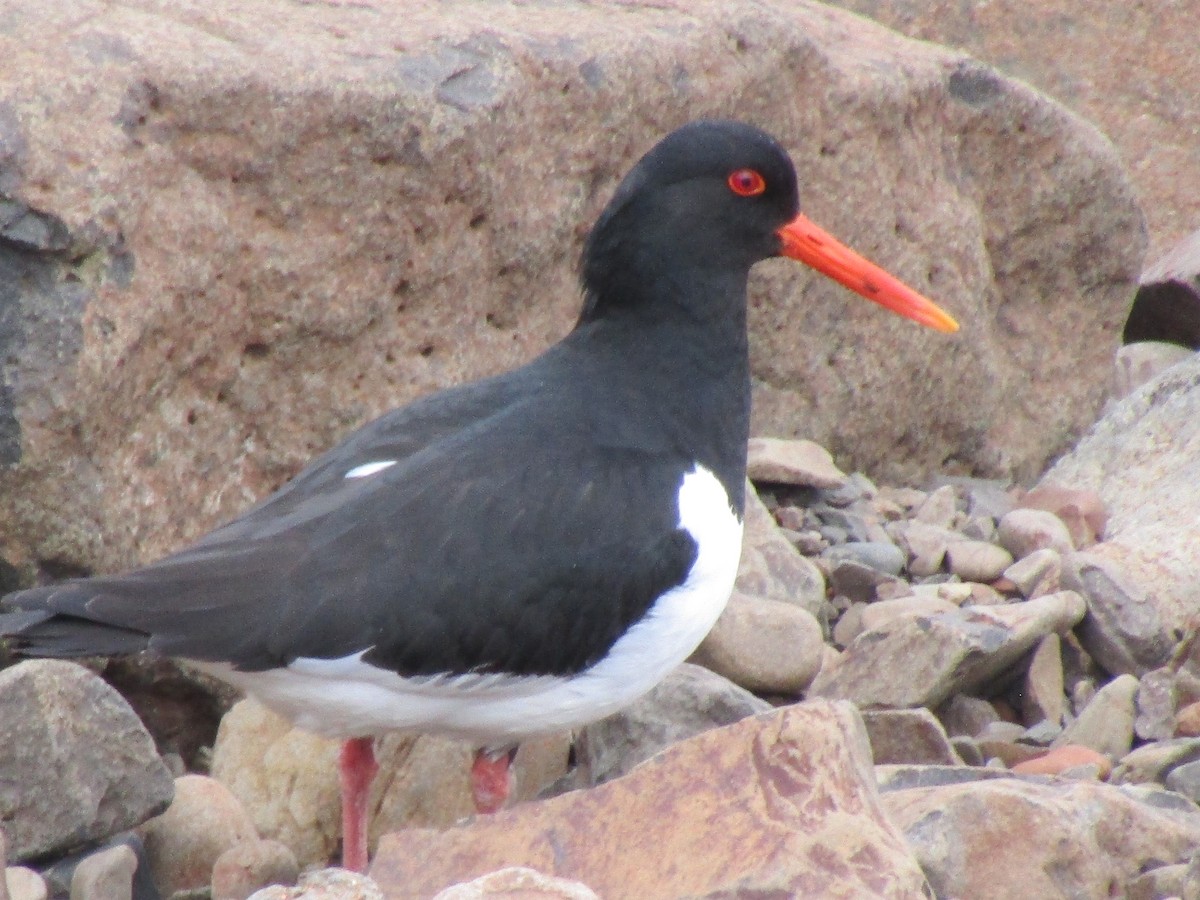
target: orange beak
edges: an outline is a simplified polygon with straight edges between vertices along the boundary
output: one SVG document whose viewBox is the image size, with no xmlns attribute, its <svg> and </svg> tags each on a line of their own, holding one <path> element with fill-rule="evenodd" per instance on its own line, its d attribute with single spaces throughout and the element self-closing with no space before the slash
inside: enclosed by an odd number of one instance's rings
<svg viewBox="0 0 1200 900">
<path fill-rule="evenodd" d="M 919 323 L 943 332 L 952 333 L 959 329 L 958 323 L 934 303 L 838 241 L 801 213 L 793 221 L 777 230 L 782 242 L 782 255 L 798 260 L 866 298 Z"/>
</svg>

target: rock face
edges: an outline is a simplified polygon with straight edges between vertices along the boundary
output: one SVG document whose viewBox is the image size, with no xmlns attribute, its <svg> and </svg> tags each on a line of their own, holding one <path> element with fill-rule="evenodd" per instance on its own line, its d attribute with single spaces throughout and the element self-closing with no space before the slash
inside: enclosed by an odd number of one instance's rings
<svg viewBox="0 0 1200 900">
<path fill-rule="evenodd" d="M 806 207 L 816 220 L 946 304 L 968 327 L 953 341 L 884 315 L 791 263 L 766 264 L 754 280 L 751 305 L 756 431 L 787 437 L 801 428 L 847 464 L 886 474 L 922 475 L 946 462 L 988 473 L 1033 473 L 1095 414 L 1103 386 L 1062 376 L 1106 367 L 1141 254 L 1140 219 L 1110 147 L 1097 132 L 1038 94 L 959 54 L 908 41 L 819 3 L 680 0 L 636 7 L 616 1 L 541 9 L 494 3 L 482 23 L 472 3 L 296 4 L 278 0 L 220 0 L 171 15 L 149 0 L 114 7 L 96 0 L 50 0 L 13 9 L 0 32 L 0 282 L 6 371 L 0 397 L 1 535 L 10 562 L 25 570 L 113 569 L 158 556 L 251 504 L 357 423 L 420 394 L 525 361 L 568 330 L 579 308 L 573 266 L 585 230 L 630 162 L 684 118 L 737 115 L 768 126 L 803 163 Z"/>
<path fill-rule="evenodd" d="M 1105 539 L 1065 567 L 1076 572 L 1089 604 L 1089 617 L 1081 634 L 1086 646 L 1109 671 L 1139 674 L 1162 664 L 1195 613 L 1195 585 L 1200 582 L 1200 560 L 1195 551 L 1195 525 L 1200 515 L 1200 393 L 1200 356 L 1179 364 L 1114 406 L 1075 447 L 1047 473 L 1042 483 L 1091 489 L 1100 495 L 1109 513 Z"/>
<path fill-rule="evenodd" d="M 921 897 L 924 881 L 906 846 L 879 808 L 866 737 L 857 715 L 848 704 L 816 702 L 792 707 L 701 734 L 658 755 L 626 776 L 591 790 L 522 806 L 447 831 L 413 830 L 384 837 L 370 873 L 387 895 L 432 896 L 445 887 L 510 865 L 526 866 L 554 876 L 582 882 L 602 897 L 647 900 L 693 896 Z"/>
<path fill-rule="evenodd" d="M 7 834 L 9 861 L 18 862 L 67 849 L 128 829 L 163 811 L 172 799 L 172 779 L 144 727 L 118 693 L 85 668 L 60 660 L 25 661 L 0 673 L 0 771 L 5 788 L 0 791 L 0 827 Z"/>
</svg>

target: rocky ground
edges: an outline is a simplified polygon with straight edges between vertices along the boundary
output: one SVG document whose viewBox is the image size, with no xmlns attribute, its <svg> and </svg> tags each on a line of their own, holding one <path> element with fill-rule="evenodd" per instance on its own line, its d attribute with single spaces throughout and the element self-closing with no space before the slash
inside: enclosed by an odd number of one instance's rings
<svg viewBox="0 0 1200 900">
<path fill-rule="evenodd" d="M 1194 230 L 1195 109 L 1178 73 L 1195 62 L 1177 4 L 1141 4 L 1111 23 L 1041 4 L 852 4 L 913 35 L 960 45 L 1067 98 L 1117 140 L 1116 151 L 1088 122 L 964 53 L 913 42 L 818 3 L 717 0 L 541 7 L 497 2 L 485 28 L 459 4 L 216 2 L 196 8 L 56 0 L 0 16 L 0 199 L 0 464 L 0 584 L 121 568 L 160 554 L 243 508 L 356 422 L 418 394 L 523 360 L 567 329 L 577 306 L 569 267 L 587 223 L 629 160 L 685 117 L 741 114 L 773 128 L 801 161 L 807 211 L 944 303 L 966 327 L 952 342 L 849 306 L 820 284 L 764 265 L 752 295 L 756 427 L 753 445 L 742 569 L 728 609 L 690 663 L 620 716 L 521 747 L 513 805 L 494 817 L 472 819 L 466 774 L 471 747 L 431 736 L 381 742 L 369 878 L 325 868 L 340 848 L 335 748 L 167 662 L 20 662 L 0 672 L 0 899 L 71 898 L 594 897 L 1200 898 L 1200 565 L 1195 536 L 1200 514 L 1200 236 Z M 1175 248 L 1144 267 L 1144 209 L 1155 249 Z"/>
</svg>

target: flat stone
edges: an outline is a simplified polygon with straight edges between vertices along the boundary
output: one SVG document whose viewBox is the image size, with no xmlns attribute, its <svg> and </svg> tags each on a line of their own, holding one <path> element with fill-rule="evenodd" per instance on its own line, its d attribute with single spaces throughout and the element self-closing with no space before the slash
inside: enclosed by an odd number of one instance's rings
<svg viewBox="0 0 1200 900">
<path fill-rule="evenodd" d="M 1166 663 L 1174 646 L 1170 620 L 1165 620 L 1155 595 L 1146 589 L 1145 583 L 1119 559 L 1101 553 L 1104 544 L 1090 550 L 1072 554 L 1065 559 L 1062 579 L 1064 586 L 1082 594 L 1087 601 L 1088 614 L 1078 631 L 1080 641 L 1089 654 L 1108 672 L 1141 675 Z"/>
<path fill-rule="evenodd" d="M 833 563 L 844 561 L 851 561 L 859 563 L 885 575 L 898 576 L 903 570 L 906 560 L 905 552 L 891 542 L 867 541 L 846 544 L 831 548 L 823 554 L 823 557 Z"/>
<path fill-rule="evenodd" d="M 824 577 L 816 565 L 798 552 L 788 540 L 748 481 L 745 505 L 743 546 L 735 590 L 747 595 L 794 605 L 815 615 L 819 613 L 825 600 L 826 587 Z"/>
<path fill-rule="evenodd" d="M 1006 897 L 1109 897 L 1113 885 L 1123 885 L 1151 866 L 1187 861 L 1200 845 L 1200 814 L 1158 808 L 1110 785 L 1084 780 L 1057 780 L 1041 784 L 1013 777 L 936 787 L 886 791 L 881 797 L 892 818 L 903 828 L 937 896 L 971 898 Z"/>
<path fill-rule="evenodd" d="M 1048 547 L 1030 553 L 1020 560 L 1013 563 L 1004 570 L 1003 577 L 1013 583 L 1023 596 L 1030 598 L 1045 593 L 1051 593 L 1060 589 L 1062 565 L 1062 555 L 1057 551 Z"/>
<path fill-rule="evenodd" d="M 954 749 L 943 726 L 927 709 L 917 709 L 864 711 L 863 718 L 871 744 L 875 764 L 906 764 L 961 765 L 963 761 Z"/>
<path fill-rule="evenodd" d="M 84 842 L 97 841 L 132 827 L 165 809 L 172 797 L 172 780 L 143 724 L 120 695 L 92 672 L 76 664 L 54 660 L 29 660 L 0 671 L 0 772 L 21 790 L 0 790 L 0 819 L 7 834 L 9 861 L 18 862 L 65 851 Z"/>
<path fill-rule="evenodd" d="M 952 530 L 958 516 L 958 500 L 957 493 L 954 487 L 950 485 L 943 485 L 932 492 L 914 513 L 914 520 L 919 523 Z"/>
<path fill-rule="evenodd" d="M 860 630 L 879 629 L 890 623 L 907 618 L 923 618 L 927 619 L 940 614 L 956 612 L 958 608 L 955 604 L 936 596 L 917 596 L 913 595 L 864 605 L 859 614 Z"/>
<path fill-rule="evenodd" d="M 1037 509 L 1017 508 L 1005 515 L 998 524 L 997 537 L 1001 546 L 1010 553 L 1015 560 L 1019 560 L 1038 550 L 1049 548 L 1063 555 L 1073 552 L 1074 548 L 1069 531 L 1064 523 L 1052 513 Z"/>
<path fill-rule="evenodd" d="M 432 900 L 485 900 L 489 898 L 508 898 L 524 900 L 599 900 L 598 894 L 580 882 L 549 876 L 528 867 L 508 867 L 472 880 L 466 883 L 452 886 L 438 892 Z"/>
<path fill-rule="evenodd" d="M 899 580 L 895 576 L 887 575 L 868 565 L 849 559 L 842 559 L 833 562 L 829 578 L 830 587 L 834 595 L 839 595 L 856 602 L 870 602 L 876 598 L 878 590 L 882 587 L 896 584 Z"/>
<path fill-rule="evenodd" d="M 810 688 L 809 695 L 848 699 L 865 708 L 935 707 L 954 693 L 968 693 L 984 685 L 1018 661 L 1048 634 L 1072 628 L 1086 612 L 1081 597 L 1069 591 L 1007 606 L 971 608 L 944 613 L 928 619 L 901 619 L 858 635 L 833 667 L 821 670 Z"/>
<path fill-rule="evenodd" d="M 685 896 L 860 896 L 909 898 L 922 895 L 923 878 L 899 835 L 881 812 L 866 736 L 856 712 L 846 703 L 806 702 L 709 731 L 667 749 L 626 776 L 591 789 L 505 810 L 448 830 L 412 829 L 385 836 L 370 872 L 386 893 L 431 897 L 444 888 L 514 864 L 583 883 L 603 897 L 674 898 Z M 662 823 L 648 840 L 646 822 Z"/>
<path fill-rule="evenodd" d="M 988 700 L 955 693 L 937 709 L 937 715 L 951 737 L 960 736 L 974 737 L 981 734 L 991 723 L 999 721 L 999 716 L 994 706 Z"/>
<path fill-rule="evenodd" d="M 245 900 L 258 890 L 273 885 L 292 886 L 297 883 L 299 876 L 299 867 L 294 853 L 285 845 L 277 841 L 253 839 L 240 841 L 221 853 L 213 864 L 211 883 L 212 900 Z"/>
<path fill-rule="evenodd" d="M 838 488 L 846 482 L 846 475 L 837 467 L 828 451 L 812 441 L 760 437 L 750 438 L 748 446 L 747 477 L 752 481 L 824 488 Z"/>
<path fill-rule="evenodd" d="M 295 886 L 274 885 L 261 889 L 250 896 L 249 900 L 385 900 L 385 895 L 372 877 L 338 868 L 329 868 L 306 872 Z"/>
<path fill-rule="evenodd" d="M 894 523 L 892 528 L 897 540 L 908 551 L 908 570 L 911 575 L 918 577 L 932 575 L 940 571 L 948 545 L 955 540 L 961 540 L 960 535 L 949 529 L 916 521 Z"/>
<path fill-rule="evenodd" d="M 736 591 L 715 625 L 691 657 L 691 661 L 710 669 L 749 691 L 796 696 L 806 689 L 820 668 L 823 644 L 822 628 L 812 614 L 799 606 L 747 596 Z"/>
<path fill-rule="evenodd" d="M 683 663 L 646 695 L 616 714 L 585 727 L 576 743 L 576 752 L 579 763 L 587 772 L 586 784 L 596 785 L 628 773 L 636 766 L 669 746 L 713 728 L 723 726 L 771 709 L 771 705 L 723 677 L 701 666 Z"/>
<path fill-rule="evenodd" d="M 1067 744 L 1052 749 L 1041 755 L 1028 759 L 1013 766 L 1014 773 L 1025 775 L 1059 775 L 1069 770 L 1083 766 L 1094 766 L 1099 779 L 1105 779 L 1111 773 L 1113 765 L 1109 757 L 1088 747 L 1072 744 Z"/>
<path fill-rule="evenodd" d="M 1167 774 L 1165 780 L 1165 786 L 1169 789 L 1183 795 L 1194 802 L 1200 802 L 1200 760 L 1173 767 Z"/>
<path fill-rule="evenodd" d="M 1024 677 L 1024 685 L 1020 700 L 1022 719 L 1027 726 L 1044 721 L 1058 726 L 1062 724 L 1066 711 L 1066 703 L 1061 652 L 1061 642 L 1057 634 L 1050 634 L 1040 641 L 1031 658 Z"/>
<path fill-rule="evenodd" d="M 1178 766 L 1200 760 L 1200 738 L 1178 738 L 1144 745 L 1131 751 L 1120 760 L 1112 775 L 1112 782 L 1120 784 L 1140 784 L 1154 782 L 1163 783 L 1168 772 Z"/>
<path fill-rule="evenodd" d="M 999 577 L 1012 563 L 1012 556 L 1003 548 L 987 542 L 979 541 L 955 541 L 947 545 L 945 556 L 946 566 L 949 571 L 965 581 L 980 582 L 989 582 Z"/>
<path fill-rule="evenodd" d="M 1054 746 L 1075 744 L 1088 747 L 1115 760 L 1124 757 L 1130 750 L 1133 738 L 1134 700 L 1138 687 L 1138 680 L 1131 675 L 1121 675 L 1100 689 L 1075 720 L 1066 727 Z"/>
<path fill-rule="evenodd" d="M 132 849 L 124 845 L 117 845 L 91 855 L 79 863 L 75 870 L 71 883 L 70 900 L 133 900 L 133 880 L 138 861 Z"/>
</svg>

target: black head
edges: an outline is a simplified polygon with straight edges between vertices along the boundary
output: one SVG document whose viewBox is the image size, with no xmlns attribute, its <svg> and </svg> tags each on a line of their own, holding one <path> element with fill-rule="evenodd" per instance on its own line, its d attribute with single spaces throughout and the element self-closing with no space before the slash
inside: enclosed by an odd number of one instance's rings
<svg viewBox="0 0 1200 900">
<path fill-rule="evenodd" d="M 773 138 L 755 127 L 733 121 L 697 121 L 673 131 L 644 156 L 621 183 L 590 234 L 584 251 L 582 274 L 587 299 L 581 321 L 586 321 L 604 309 L 641 303 L 652 289 L 661 297 L 664 285 L 710 280 L 744 283 L 752 264 L 780 253 L 779 229 L 797 216 L 799 208 L 796 173 L 787 153 Z"/>
</svg>

